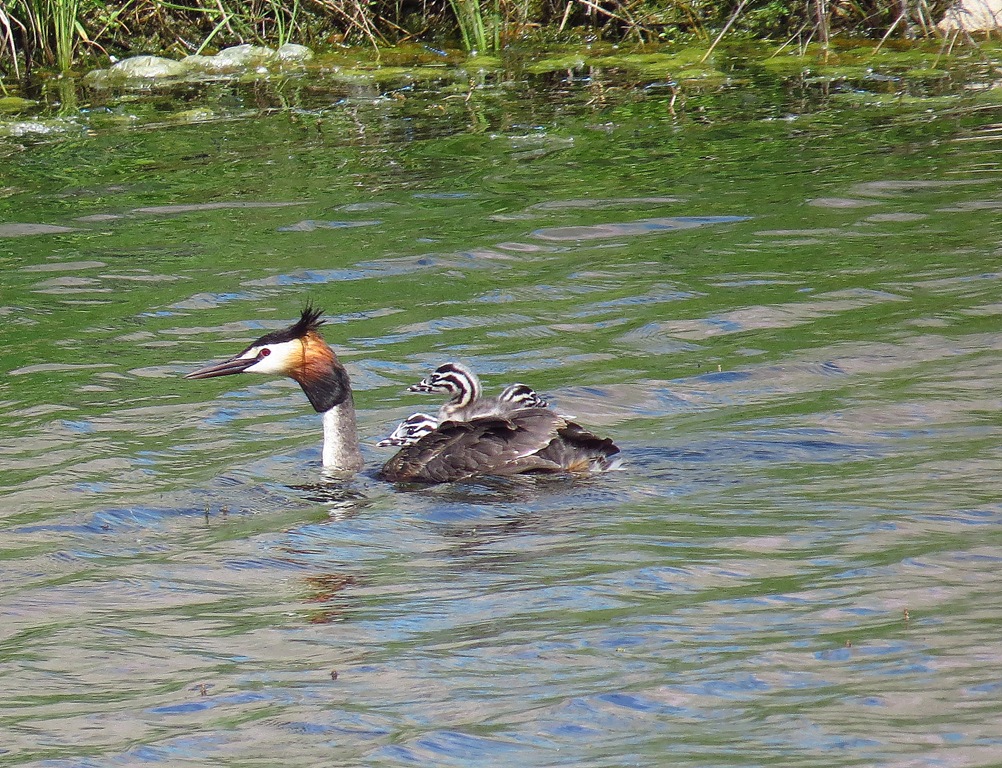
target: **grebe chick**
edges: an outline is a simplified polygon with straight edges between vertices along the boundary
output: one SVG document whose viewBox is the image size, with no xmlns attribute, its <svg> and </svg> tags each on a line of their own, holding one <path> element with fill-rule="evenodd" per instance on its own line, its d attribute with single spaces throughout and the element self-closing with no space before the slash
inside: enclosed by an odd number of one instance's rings
<svg viewBox="0 0 1002 768">
<path fill-rule="evenodd" d="M 440 366 L 419 383 L 408 387 L 409 392 L 443 393 L 450 395 L 449 400 L 439 409 L 438 422 L 469 420 L 477 416 L 498 415 L 520 408 L 547 408 L 547 403 L 530 386 L 519 383 L 508 385 L 496 399 L 487 399 L 482 397 L 482 387 L 478 377 L 469 368 L 458 362 L 450 362 Z"/>
<path fill-rule="evenodd" d="M 411 445 L 437 428 L 438 420 L 434 417 L 424 413 L 415 413 L 400 422 L 389 436 L 377 442 L 376 445 L 380 447 Z M 519 408 L 547 408 L 547 402 L 528 386 L 523 384 L 512 384 L 504 389 L 497 400 L 499 414 L 505 410 L 515 410 Z"/>
<path fill-rule="evenodd" d="M 439 423 L 435 417 L 422 413 L 415 413 L 399 423 L 390 435 L 375 444 L 380 447 L 411 445 L 436 429 Z"/>
<path fill-rule="evenodd" d="M 478 415 L 485 415 L 491 412 L 494 404 L 485 404 L 482 400 L 482 389 L 479 379 L 470 369 L 458 362 L 450 362 L 440 366 L 418 383 L 408 387 L 408 392 L 437 393 L 449 394 L 449 400 L 439 409 L 438 416 L 439 424 L 448 421 L 463 421 Z"/>
<path fill-rule="evenodd" d="M 511 409 L 518 408 L 548 408 L 548 402 L 536 393 L 532 388 L 527 385 L 519 383 L 515 383 L 507 386 L 497 398 L 498 403 Z"/>
</svg>

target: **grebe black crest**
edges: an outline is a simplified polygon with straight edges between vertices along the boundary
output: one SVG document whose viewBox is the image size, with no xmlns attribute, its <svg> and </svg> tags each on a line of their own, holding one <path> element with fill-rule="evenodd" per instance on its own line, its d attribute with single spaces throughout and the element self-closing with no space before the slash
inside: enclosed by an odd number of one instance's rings
<svg viewBox="0 0 1002 768">
<path fill-rule="evenodd" d="M 600 438 L 548 408 L 524 404 L 524 391 L 513 392 L 510 405 L 499 412 L 496 401 L 487 415 L 472 415 L 466 420 L 440 422 L 410 444 L 404 446 L 379 470 L 379 477 L 392 482 L 449 482 L 479 475 L 501 475 L 596 471 L 610 468 L 619 449 L 612 440 Z M 349 375 L 335 353 L 320 334 L 322 310 L 309 304 L 292 326 L 262 336 L 232 359 L 191 372 L 184 378 L 201 379 L 243 373 L 258 373 L 289 376 L 299 383 L 314 409 L 322 415 L 324 437 L 323 465 L 332 471 L 355 472 L 363 467 Z M 460 401 L 469 398 L 468 406 L 480 397 L 480 383 L 469 370 L 459 366 L 447 373 L 459 376 L 465 371 L 474 383 L 465 382 Z M 450 388 L 414 391 L 442 391 L 457 396 Z M 438 379 L 430 387 L 446 386 Z M 417 413 L 429 422 L 441 421 Z"/>
</svg>

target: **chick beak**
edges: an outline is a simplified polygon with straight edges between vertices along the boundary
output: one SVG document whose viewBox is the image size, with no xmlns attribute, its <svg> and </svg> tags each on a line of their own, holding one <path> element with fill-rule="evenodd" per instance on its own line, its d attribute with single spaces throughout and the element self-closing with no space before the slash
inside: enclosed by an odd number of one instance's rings
<svg viewBox="0 0 1002 768">
<path fill-rule="evenodd" d="M 255 357 L 247 358 L 238 357 L 188 373 L 183 377 L 186 379 L 204 379 L 240 373 L 257 361 Z"/>
</svg>

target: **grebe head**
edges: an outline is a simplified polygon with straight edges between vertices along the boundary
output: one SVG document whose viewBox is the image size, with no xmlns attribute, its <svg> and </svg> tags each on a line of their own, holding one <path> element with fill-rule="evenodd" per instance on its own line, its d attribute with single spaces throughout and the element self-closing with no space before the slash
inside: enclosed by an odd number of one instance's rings
<svg viewBox="0 0 1002 768">
<path fill-rule="evenodd" d="M 379 441 L 376 445 L 381 447 L 394 446 L 404 446 L 413 444 L 436 429 L 439 421 L 434 417 L 423 413 L 415 413 L 399 423 L 392 433 L 386 438 Z"/>
<path fill-rule="evenodd" d="M 548 402 L 536 393 L 532 388 L 527 385 L 519 383 L 515 383 L 507 386 L 498 397 L 498 403 L 513 408 L 548 408 Z"/>
<path fill-rule="evenodd" d="M 408 392 L 443 393 L 451 395 L 451 402 L 466 405 L 480 398 L 481 387 L 478 377 L 470 370 L 462 364 L 455 362 L 450 362 L 440 366 L 419 383 L 408 387 Z"/>
<path fill-rule="evenodd" d="M 185 379 L 203 379 L 242 373 L 257 373 L 288 376 L 299 383 L 316 411 L 325 412 L 345 401 L 351 394 L 347 373 L 331 348 L 318 333 L 324 321 L 320 318 L 324 311 L 307 304 L 298 321 L 287 328 L 269 333 L 259 338 L 230 360 L 186 374 Z"/>
</svg>

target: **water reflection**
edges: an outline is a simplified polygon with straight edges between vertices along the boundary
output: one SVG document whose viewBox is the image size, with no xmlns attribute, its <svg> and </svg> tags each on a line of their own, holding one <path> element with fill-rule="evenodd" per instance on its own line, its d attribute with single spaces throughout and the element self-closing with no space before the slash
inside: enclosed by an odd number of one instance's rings
<svg viewBox="0 0 1002 768">
<path fill-rule="evenodd" d="M 674 217 L 650 219 L 629 222 L 611 223 L 598 225 L 544 228 L 533 231 L 532 236 L 546 240 L 560 241 L 569 240 L 587 240 L 627 236 L 693 228 L 710 224 L 726 223 L 744 220 L 748 217 L 734 216 L 719 216 L 715 217 Z"/>
<path fill-rule="evenodd" d="M 13 222 L 0 224 L 0 237 L 19 237 L 35 235 L 52 234 L 58 234 L 79 231 L 79 228 L 69 227 L 58 225 L 35 223 L 22 223 Z"/>
<path fill-rule="evenodd" d="M 4 671 L 0 750 L 11 765 L 190 763 L 328 763 L 332 744 L 344 764 L 638 765 L 781 764 L 993 764 L 998 748 L 999 524 L 999 281 L 993 171 L 984 164 L 992 111 L 978 108 L 956 120 L 932 103 L 839 107 L 836 88 L 756 82 L 687 91 L 669 113 L 670 90 L 633 88 L 598 69 L 544 79 L 446 77 L 348 86 L 305 80 L 300 94 L 220 88 L 210 123 L 168 124 L 141 100 L 121 106 L 149 130 L 95 127 L 90 136 L 4 156 L 5 306 L 0 311 L 6 377 L 0 383 L 3 568 L 0 574 L 0 658 Z M 523 478 L 399 488 L 373 478 L 383 456 L 368 444 L 417 405 L 401 388 L 437 362 L 469 359 L 490 385 L 526 379 L 561 410 L 614 436 L 625 452 L 626 469 L 585 480 Z M 177 387 L 177 374 L 285 323 L 308 295 L 331 308 L 329 331 L 353 378 L 368 471 L 350 479 L 322 475 L 317 420 L 293 382 L 221 382 L 198 392 Z"/>
<path fill-rule="evenodd" d="M 284 232 L 310 232 L 320 229 L 340 229 L 370 226 L 377 226 L 383 222 L 379 220 L 336 221 L 303 220 L 294 224 L 279 227 L 277 231 Z"/>
</svg>

